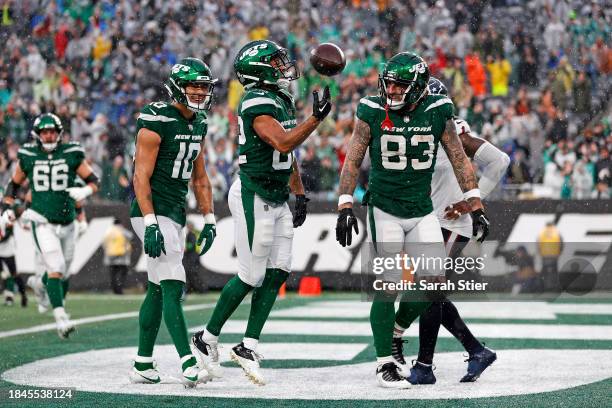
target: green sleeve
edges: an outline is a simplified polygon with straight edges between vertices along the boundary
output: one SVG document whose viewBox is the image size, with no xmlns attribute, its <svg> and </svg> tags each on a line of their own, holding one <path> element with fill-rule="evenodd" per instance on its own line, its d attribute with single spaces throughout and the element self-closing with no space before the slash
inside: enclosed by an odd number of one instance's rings
<svg viewBox="0 0 612 408">
<path fill-rule="evenodd" d="M 280 106 L 275 99 L 266 94 L 257 94 L 255 93 L 251 95 L 246 95 L 241 102 L 239 108 L 239 116 L 243 117 L 248 116 L 252 118 L 262 115 L 267 115 L 276 117 L 276 113 Z"/>
<path fill-rule="evenodd" d="M 140 112 L 137 119 L 137 130 L 144 128 L 156 132 L 159 136 L 163 135 L 163 124 L 167 117 L 162 113 L 160 113 L 161 109 L 158 109 L 150 105 L 146 105 Z"/>
<path fill-rule="evenodd" d="M 375 118 L 379 115 L 380 112 L 384 112 L 384 107 L 380 105 L 376 99 L 371 97 L 367 97 L 361 99 L 358 105 L 356 113 L 357 118 L 365 122 L 369 123 L 373 123 Z"/>
<path fill-rule="evenodd" d="M 18 152 L 18 162 L 20 167 L 25 174 L 28 175 L 31 173 L 34 160 L 33 159 L 33 154 L 29 151 L 23 148 L 21 148 Z"/>
</svg>

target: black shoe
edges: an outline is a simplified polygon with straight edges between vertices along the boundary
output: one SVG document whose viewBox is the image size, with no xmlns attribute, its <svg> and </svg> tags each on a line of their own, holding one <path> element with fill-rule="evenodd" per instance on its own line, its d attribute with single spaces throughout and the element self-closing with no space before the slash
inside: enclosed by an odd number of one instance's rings
<svg viewBox="0 0 612 408">
<path fill-rule="evenodd" d="M 410 370 L 410 374 L 408 380 L 411 384 L 416 385 L 435 384 L 436 378 L 433 372 L 433 365 L 428 365 L 417 361 L 413 361 L 415 362 Z"/>
<path fill-rule="evenodd" d="M 26 295 L 24 294 L 22 294 L 21 297 L 21 306 L 24 308 L 26 308 L 28 304 L 28 299 Z"/>
<path fill-rule="evenodd" d="M 410 373 L 410 369 L 406 363 L 403 353 L 403 344 L 408 342 L 408 340 L 404 340 L 401 338 L 392 338 L 392 356 L 395 360 L 397 364 L 399 372 L 403 377 L 407 377 Z"/>
<path fill-rule="evenodd" d="M 469 356 L 469 357 L 466 361 L 468 362 L 468 366 L 466 375 L 459 382 L 472 382 L 476 381 L 485 369 L 487 368 L 496 360 L 497 356 L 495 352 L 489 348 L 483 347 L 482 350 Z"/>
</svg>

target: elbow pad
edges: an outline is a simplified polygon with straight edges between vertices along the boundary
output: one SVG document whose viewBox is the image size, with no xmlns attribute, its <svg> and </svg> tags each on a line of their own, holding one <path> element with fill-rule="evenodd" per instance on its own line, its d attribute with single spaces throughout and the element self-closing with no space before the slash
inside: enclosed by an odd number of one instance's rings
<svg viewBox="0 0 612 408">
<path fill-rule="evenodd" d="M 479 187 L 483 199 L 489 194 L 490 194 L 506 172 L 510 162 L 508 155 L 500 150 L 489 142 L 486 142 L 481 145 L 474 155 L 474 159 L 478 165 L 482 168 L 482 174 L 479 180 Z"/>
<path fill-rule="evenodd" d="M 94 172 L 91 173 L 91 174 L 87 176 L 84 180 L 84 182 L 88 184 L 92 183 L 96 185 L 100 184 L 99 183 L 99 180 L 97 176 L 96 176 Z"/>
<path fill-rule="evenodd" d="M 16 183 L 11 179 L 8 184 L 5 190 L 5 194 L 3 195 L 10 197 L 14 199 L 17 198 L 17 194 L 20 187 L 20 184 Z"/>
</svg>

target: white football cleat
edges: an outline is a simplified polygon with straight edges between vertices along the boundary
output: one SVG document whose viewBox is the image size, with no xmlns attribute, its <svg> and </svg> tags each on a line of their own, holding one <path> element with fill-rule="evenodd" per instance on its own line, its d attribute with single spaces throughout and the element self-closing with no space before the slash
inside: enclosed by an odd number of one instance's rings
<svg viewBox="0 0 612 408">
<path fill-rule="evenodd" d="M 387 362 L 378 366 L 376 371 L 376 375 L 379 386 L 386 388 L 405 389 L 411 387 L 411 383 L 407 381 L 407 379 L 401 376 L 398 370 L 398 367 L 395 362 Z"/>
<path fill-rule="evenodd" d="M 241 366 L 249 380 L 258 385 L 265 385 L 266 382 L 261 371 L 259 362 L 263 357 L 253 350 L 246 348 L 242 341 L 241 343 L 233 347 L 230 353 L 230 358 Z"/>
<path fill-rule="evenodd" d="M 218 346 L 217 342 L 205 342 L 202 337 L 203 331 L 199 331 L 192 336 L 190 347 L 194 356 L 202 368 L 203 367 L 211 378 L 221 378 L 223 374 L 219 361 Z"/>
<path fill-rule="evenodd" d="M 72 333 L 77 329 L 73 322 L 69 320 L 69 317 L 64 310 L 63 307 L 59 307 L 53 310 L 56 321 L 56 325 L 58 334 L 61 339 L 67 339 L 70 335 Z"/>
<path fill-rule="evenodd" d="M 8 290 L 4 290 L 4 298 L 5 296 L 4 305 L 7 306 L 13 306 L 14 304 L 14 293 Z"/>
<path fill-rule="evenodd" d="M 209 381 L 210 377 L 207 371 L 202 369 L 199 364 L 195 364 L 195 365 L 188 367 L 183 371 L 181 381 L 185 388 L 192 388 L 196 387 L 200 383 L 205 383 Z"/>
<path fill-rule="evenodd" d="M 131 383 L 138 384 L 156 384 L 161 381 L 158 369 L 157 368 L 157 364 L 154 359 L 152 362 L 153 367 L 145 370 L 138 370 L 133 366 L 129 374 L 129 378 Z"/>
</svg>

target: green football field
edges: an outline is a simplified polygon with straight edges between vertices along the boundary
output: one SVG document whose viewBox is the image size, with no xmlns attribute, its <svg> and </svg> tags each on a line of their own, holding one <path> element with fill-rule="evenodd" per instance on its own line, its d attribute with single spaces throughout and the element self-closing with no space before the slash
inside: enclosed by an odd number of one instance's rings
<svg viewBox="0 0 612 408">
<path fill-rule="evenodd" d="M 78 325 L 78 331 L 68 340 L 60 340 L 55 331 L 51 315 L 39 315 L 34 304 L 25 309 L 17 307 L 0 307 L 0 406 L 81 406 L 85 407 L 220 406 L 306 406 L 367 407 L 375 406 L 480 407 L 486 406 L 535 407 L 612 407 L 612 298 L 603 295 L 559 300 L 552 302 L 487 302 L 459 303 L 458 307 L 475 335 L 498 352 L 498 359 L 475 384 L 458 383 L 465 370 L 465 354 L 457 341 L 441 328 L 435 359 L 437 384 L 401 390 L 384 390 L 376 386 L 374 354 L 368 317 L 370 304 L 360 301 L 359 294 L 328 294 L 319 297 L 303 298 L 291 295 L 277 303 L 264 330 L 259 349 L 264 358 L 262 365 L 269 384 L 262 386 L 252 385 L 234 363 L 224 362 L 224 378 L 186 390 L 178 382 L 179 360 L 163 323 L 154 355 L 162 374 L 162 383 L 155 385 L 134 385 L 129 383 L 127 374 L 136 351 L 140 294 L 121 297 L 109 295 L 69 294 L 67 309 Z M 190 295 L 185 303 L 188 325 L 192 332 L 207 321 L 218 294 Z M 241 340 L 250 306 L 244 304 L 226 325 L 221 337 L 221 358 L 227 361 L 229 348 Z M 72 388 L 72 399 L 56 400 L 13 399 L 16 390 L 57 388 Z M 417 333 L 418 325 L 414 324 L 407 333 L 406 358 L 414 358 L 418 347 Z"/>
</svg>

